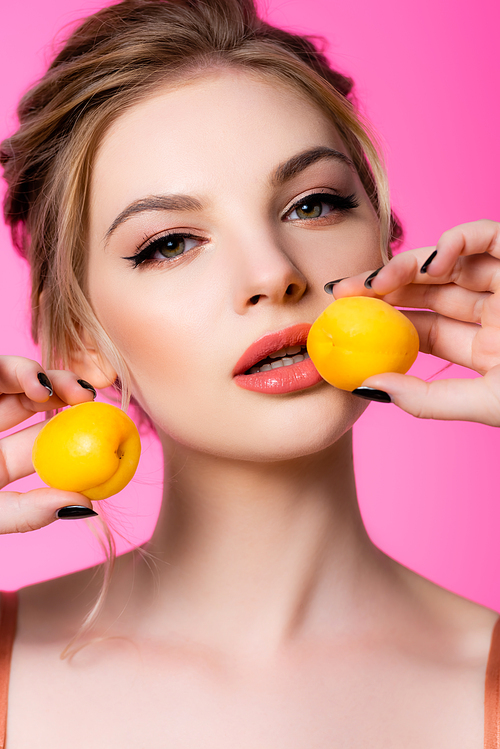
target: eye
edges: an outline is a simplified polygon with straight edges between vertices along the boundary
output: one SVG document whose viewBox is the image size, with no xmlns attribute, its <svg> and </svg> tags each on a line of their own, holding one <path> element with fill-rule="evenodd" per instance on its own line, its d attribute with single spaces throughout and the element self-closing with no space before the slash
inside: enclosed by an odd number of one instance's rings
<svg viewBox="0 0 500 749">
<path fill-rule="evenodd" d="M 181 233 L 173 233 L 164 235 L 154 238 L 135 254 L 129 257 L 122 258 L 132 263 L 133 267 L 137 267 L 144 263 L 162 263 L 168 261 L 172 261 L 180 257 L 196 247 L 206 240 L 189 234 Z"/>
<path fill-rule="evenodd" d="M 284 220 L 308 220 L 322 218 L 332 213 L 346 213 L 350 210 L 359 206 L 359 203 L 354 194 L 344 196 L 331 193 L 315 193 L 304 197 L 297 201 L 284 216 Z"/>
</svg>

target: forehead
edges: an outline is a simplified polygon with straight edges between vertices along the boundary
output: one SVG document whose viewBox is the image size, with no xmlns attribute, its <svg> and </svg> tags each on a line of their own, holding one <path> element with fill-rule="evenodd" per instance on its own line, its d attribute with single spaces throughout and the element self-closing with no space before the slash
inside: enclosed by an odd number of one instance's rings
<svg viewBox="0 0 500 749">
<path fill-rule="evenodd" d="M 245 183 L 264 182 L 280 162 L 309 147 L 326 145 L 347 153 L 333 124 L 319 108 L 297 89 L 274 80 L 258 78 L 253 74 L 232 69 L 218 71 L 173 88 L 160 90 L 131 108 L 116 120 L 103 139 L 95 158 L 92 185 L 92 210 L 99 211 L 103 194 L 108 212 L 116 214 L 127 204 L 146 195 L 172 192 L 201 194 L 219 189 L 233 195 Z"/>
</svg>

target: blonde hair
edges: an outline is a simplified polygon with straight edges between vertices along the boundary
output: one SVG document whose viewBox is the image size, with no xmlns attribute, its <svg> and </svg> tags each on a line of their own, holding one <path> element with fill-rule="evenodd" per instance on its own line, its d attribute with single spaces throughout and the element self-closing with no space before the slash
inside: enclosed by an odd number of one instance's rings
<svg viewBox="0 0 500 749">
<path fill-rule="evenodd" d="M 83 349 L 82 330 L 86 331 L 115 369 L 122 388 L 122 405 L 128 403 L 129 381 L 125 363 L 94 314 L 86 293 L 85 270 L 85 247 L 89 186 L 93 157 L 107 127 L 126 110 L 161 86 L 218 66 L 236 66 L 271 76 L 301 90 L 333 120 L 351 155 L 365 189 L 379 217 L 382 257 L 387 257 L 391 242 L 401 237 L 401 227 L 391 212 L 386 176 L 376 141 L 349 99 L 353 81 L 333 69 L 310 40 L 273 27 L 259 19 L 252 0 L 127 0 L 102 10 L 83 21 L 66 42 L 44 76 L 22 99 L 18 109 L 20 128 L 1 144 L 0 157 L 8 187 L 4 203 L 5 220 L 10 224 L 15 247 L 30 262 L 32 283 L 31 303 L 33 339 L 41 345 L 43 362 L 49 368 L 67 367 L 73 356 Z"/>
<path fill-rule="evenodd" d="M 271 26 L 258 17 L 253 0 L 125 0 L 91 15 L 72 33 L 42 79 L 25 94 L 18 107 L 19 130 L 1 144 L 0 159 L 8 186 L 4 202 L 4 216 L 11 229 L 14 245 L 31 266 L 32 336 L 41 345 L 43 362 L 49 368 L 68 367 L 72 359 L 84 349 L 83 330 L 117 372 L 123 407 L 127 406 L 130 392 L 128 373 L 124 361 L 95 316 L 86 292 L 86 238 L 89 190 L 93 158 L 107 128 L 130 107 L 168 83 L 174 84 L 222 66 L 248 70 L 293 86 L 318 105 L 334 123 L 351 156 L 369 198 L 379 218 L 382 257 L 388 258 L 391 243 L 401 238 L 401 227 L 390 208 L 387 181 L 377 143 L 352 102 L 352 80 L 331 68 L 326 58 L 311 40 Z M 83 628 L 89 628 L 95 619 L 103 599 L 103 592 Z M 110 544 L 108 572 L 115 555 Z"/>
</svg>

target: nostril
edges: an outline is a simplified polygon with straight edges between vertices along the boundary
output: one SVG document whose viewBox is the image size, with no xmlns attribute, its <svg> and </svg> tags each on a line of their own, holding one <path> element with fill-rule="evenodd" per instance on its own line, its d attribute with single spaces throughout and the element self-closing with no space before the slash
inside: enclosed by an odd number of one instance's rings
<svg viewBox="0 0 500 749">
<path fill-rule="evenodd" d="M 260 295 L 254 295 L 254 296 L 250 298 L 250 302 L 255 305 L 256 304 L 257 304 L 260 298 Z"/>
<path fill-rule="evenodd" d="M 290 284 L 287 288 L 285 293 L 287 294 L 285 295 L 291 295 L 294 293 L 294 289 L 293 284 Z"/>
</svg>

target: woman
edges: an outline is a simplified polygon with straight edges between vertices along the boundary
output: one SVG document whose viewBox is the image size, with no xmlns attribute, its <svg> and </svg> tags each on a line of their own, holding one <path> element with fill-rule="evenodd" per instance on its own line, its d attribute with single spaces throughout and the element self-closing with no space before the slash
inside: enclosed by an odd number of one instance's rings
<svg viewBox="0 0 500 749">
<path fill-rule="evenodd" d="M 2 146 L 2 158 L 9 187 L 5 211 L 18 247 L 32 263 L 34 331 L 41 341 L 48 367 L 11 357 L 2 360 L 3 428 L 33 414 L 92 399 L 92 390 L 118 382 L 155 424 L 171 477 L 150 549 L 159 561 L 156 575 L 127 555 L 119 559 L 88 646 L 68 660 L 58 658 L 99 593 L 99 583 L 88 570 L 21 591 L 9 691 L 8 746 L 311 747 L 479 747 L 483 736 L 485 671 L 497 615 L 434 586 L 382 554 L 369 540 L 359 514 L 353 477 L 350 429 L 370 399 L 390 401 L 418 416 L 469 419 L 499 425 L 498 326 L 499 224 L 484 221 L 450 230 L 432 247 L 399 255 L 378 271 L 400 231 L 387 203 L 384 176 L 374 146 L 349 103 L 349 81 L 331 70 L 308 42 L 260 23 L 245 0 L 171 3 L 130 0 L 100 12 L 77 29 L 44 78 L 20 104 L 20 130 Z M 303 353 L 308 327 L 330 300 L 324 285 L 336 295 L 373 294 L 399 305 L 433 310 L 408 313 L 418 326 L 423 350 L 476 369 L 483 379 L 428 384 L 391 374 L 369 379 L 355 395 L 332 388 L 318 378 Z M 36 529 L 66 515 L 89 517 L 92 504 L 81 495 L 45 489 L 20 496 L 5 491 L 2 532 Z M 37 427 L 3 439 L 4 483 L 31 471 L 30 451 Z"/>
</svg>

